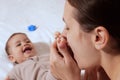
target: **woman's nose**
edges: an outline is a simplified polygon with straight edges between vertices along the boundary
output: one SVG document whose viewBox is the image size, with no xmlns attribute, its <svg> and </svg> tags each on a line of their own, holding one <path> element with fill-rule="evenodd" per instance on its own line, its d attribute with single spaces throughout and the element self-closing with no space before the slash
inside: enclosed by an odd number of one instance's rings
<svg viewBox="0 0 120 80">
<path fill-rule="evenodd" d="M 25 42 L 23 42 L 23 46 L 29 45 Z"/>
</svg>

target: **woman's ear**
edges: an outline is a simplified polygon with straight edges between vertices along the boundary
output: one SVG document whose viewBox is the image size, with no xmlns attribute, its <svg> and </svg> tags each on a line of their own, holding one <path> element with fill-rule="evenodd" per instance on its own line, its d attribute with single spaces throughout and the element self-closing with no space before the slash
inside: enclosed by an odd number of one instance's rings
<svg viewBox="0 0 120 80">
<path fill-rule="evenodd" d="M 16 61 L 16 60 L 13 55 L 9 55 L 8 57 L 11 62 L 15 63 Z"/>
<path fill-rule="evenodd" d="M 106 28 L 105 28 L 101 26 L 97 27 L 96 27 L 94 31 L 95 35 L 94 38 L 94 42 L 95 48 L 99 50 L 105 47 L 109 39 L 109 34 Z"/>
</svg>

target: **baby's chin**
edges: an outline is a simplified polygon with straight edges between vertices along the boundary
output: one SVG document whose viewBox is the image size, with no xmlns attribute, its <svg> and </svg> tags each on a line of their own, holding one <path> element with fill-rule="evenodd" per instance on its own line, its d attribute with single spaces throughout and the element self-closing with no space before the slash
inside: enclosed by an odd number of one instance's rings
<svg viewBox="0 0 120 80">
<path fill-rule="evenodd" d="M 31 54 L 33 53 L 29 54 L 25 54 L 25 58 L 28 58 L 36 56 L 36 54 Z"/>
</svg>

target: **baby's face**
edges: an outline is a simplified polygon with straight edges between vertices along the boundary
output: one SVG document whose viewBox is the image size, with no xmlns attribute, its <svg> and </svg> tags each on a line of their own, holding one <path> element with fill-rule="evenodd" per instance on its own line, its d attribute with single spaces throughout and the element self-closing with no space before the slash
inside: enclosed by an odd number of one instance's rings
<svg viewBox="0 0 120 80">
<path fill-rule="evenodd" d="M 9 50 L 10 54 L 9 58 L 12 58 L 10 60 L 13 62 L 17 61 L 15 62 L 20 63 L 24 61 L 28 58 L 36 55 L 35 50 L 32 43 L 28 38 L 26 35 L 22 34 L 18 34 L 14 36 L 13 36 L 8 43 L 9 47 Z"/>
</svg>

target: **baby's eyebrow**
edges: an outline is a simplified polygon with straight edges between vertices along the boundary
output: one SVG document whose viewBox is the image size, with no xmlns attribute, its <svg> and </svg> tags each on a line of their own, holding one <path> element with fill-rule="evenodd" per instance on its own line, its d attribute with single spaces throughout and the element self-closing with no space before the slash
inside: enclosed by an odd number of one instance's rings
<svg viewBox="0 0 120 80">
<path fill-rule="evenodd" d="M 19 40 L 15 42 L 15 44 L 20 43 L 22 40 Z M 28 38 L 24 38 L 26 39 L 23 39 L 23 41 L 25 41 L 29 40 L 30 41 Z"/>
<path fill-rule="evenodd" d="M 15 42 L 16 44 L 21 42 L 19 41 L 21 40 L 19 40 Z"/>
<path fill-rule="evenodd" d="M 30 39 L 26 38 L 25 37 L 24 41 L 30 41 Z"/>
</svg>

